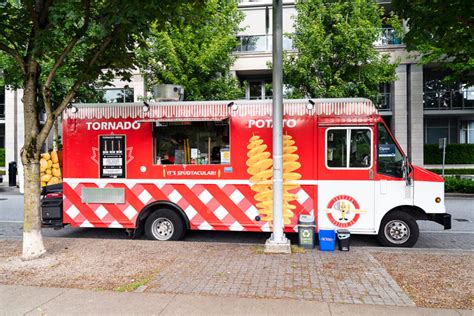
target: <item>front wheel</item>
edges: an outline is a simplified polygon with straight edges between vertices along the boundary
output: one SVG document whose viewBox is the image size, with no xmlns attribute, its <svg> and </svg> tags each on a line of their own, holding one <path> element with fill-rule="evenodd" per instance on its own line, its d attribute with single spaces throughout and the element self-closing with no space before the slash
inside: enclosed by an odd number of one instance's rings
<svg viewBox="0 0 474 316">
<path fill-rule="evenodd" d="M 384 246 L 391 247 L 413 247 L 417 241 L 419 236 L 419 229 L 414 217 L 406 213 L 398 211 L 395 211 L 385 216 L 381 224 L 378 235 L 379 242 Z"/>
<path fill-rule="evenodd" d="M 161 209 L 152 213 L 147 219 L 145 223 L 145 233 L 148 239 L 164 241 L 173 240 L 177 240 L 181 239 L 184 235 L 185 229 L 183 221 L 179 215 L 172 211 L 168 209 Z"/>
</svg>

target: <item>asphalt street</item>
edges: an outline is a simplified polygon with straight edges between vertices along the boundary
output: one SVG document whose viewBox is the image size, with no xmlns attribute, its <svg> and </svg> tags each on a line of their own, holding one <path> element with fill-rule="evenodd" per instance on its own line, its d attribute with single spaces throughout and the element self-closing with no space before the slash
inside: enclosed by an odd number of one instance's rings
<svg viewBox="0 0 474 316">
<path fill-rule="evenodd" d="M 474 198 L 457 197 L 446 199 L 446 208 L 453 218 L 453 226 L 451 230 L 443 230 L 442 226 L 433 222 L 423 221 L 418 222 L 421 231 L 419 240 L 415 247 L 420 248 L 459 249 L 474 249 Z M 23 195 L 13 192 L 0 192 L 0 239 L 21 239 L 23 220 Z M 263 244 L 268 237 L 269 233 L 227 232 L 205 231 L 191 231 L 186 234 L 185 240 L 201 242 L 250 243 Z M 74 228 L 68 227 L 58 230 L 43 228 L 43 235 L 48 237 L 124 239 L 129 238 L 124 230 L 118 229 L 106 229 Z M 354 235 L 351 240 L 353 246 L 379 246 L 375 236 L 366 236 Z M 286 234 L 293 243 L 297 243 L 297 234 Z M 145 239 L 142 235 L 139 239 Z"/>
</svg>

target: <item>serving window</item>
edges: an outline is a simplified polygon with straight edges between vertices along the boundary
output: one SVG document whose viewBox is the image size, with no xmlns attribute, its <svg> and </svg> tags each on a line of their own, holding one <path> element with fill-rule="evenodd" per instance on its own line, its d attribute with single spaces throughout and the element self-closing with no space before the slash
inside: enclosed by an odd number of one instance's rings
<svg viewBox="0 0 474 316">
<path fill-rule="evenodd" d="M 159 165 L 172 164 L 176 165 L 191 164 L 207 165 L 212 164 L 230 164 L 230 140 L 229 119 L 221 121 L 191 121 L 169 122 L 155 122 L 153 125 L 154 163 Z"/>
</svg>

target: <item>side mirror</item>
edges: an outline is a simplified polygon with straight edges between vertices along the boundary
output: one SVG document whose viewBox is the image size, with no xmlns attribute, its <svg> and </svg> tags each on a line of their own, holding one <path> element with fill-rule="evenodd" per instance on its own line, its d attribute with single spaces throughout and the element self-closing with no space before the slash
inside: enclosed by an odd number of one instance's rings
<svg viewBox="0 0 474 316">
<path fill-rule="evenodd" d="M 403 160 L 402 167 L 402 171 L 403 177 L 405 180 L 407 186 L 410 185 L 411 185 L 411 180 L 412 180 L 410 176 L 410 166 L 409 162 L 408 157 L 405 156 Z"/>
</svg>

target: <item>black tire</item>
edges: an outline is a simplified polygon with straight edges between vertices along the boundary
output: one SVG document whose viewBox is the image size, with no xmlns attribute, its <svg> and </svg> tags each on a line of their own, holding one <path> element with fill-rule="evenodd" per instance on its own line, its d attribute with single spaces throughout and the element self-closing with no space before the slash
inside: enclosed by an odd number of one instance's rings
<svg viewBox="0 0 474 316">
<path fill-rule="evenodd" d="M 415 218 L 409 214 L 399 211 L 393 211 L 385 216 L 382 220 L 378 235 L 378 240 L 383 246 L 390 247 L 407 247 L 405 248 L 413 247 L 416 243 L 419 237 L 419 229 Z"/>
<path fill-rule="evenodd" d="M 171 210 L 167 209 L 160 209 L 153 212 L 147 219 L 145 223 L 145 234 L 148 239 L 155 240 L 165 241 L 176 240 L 183 238 L 185 231 L 185 226 L 184 222 L 180 216 L 175 212 Z"/>
</svg>

